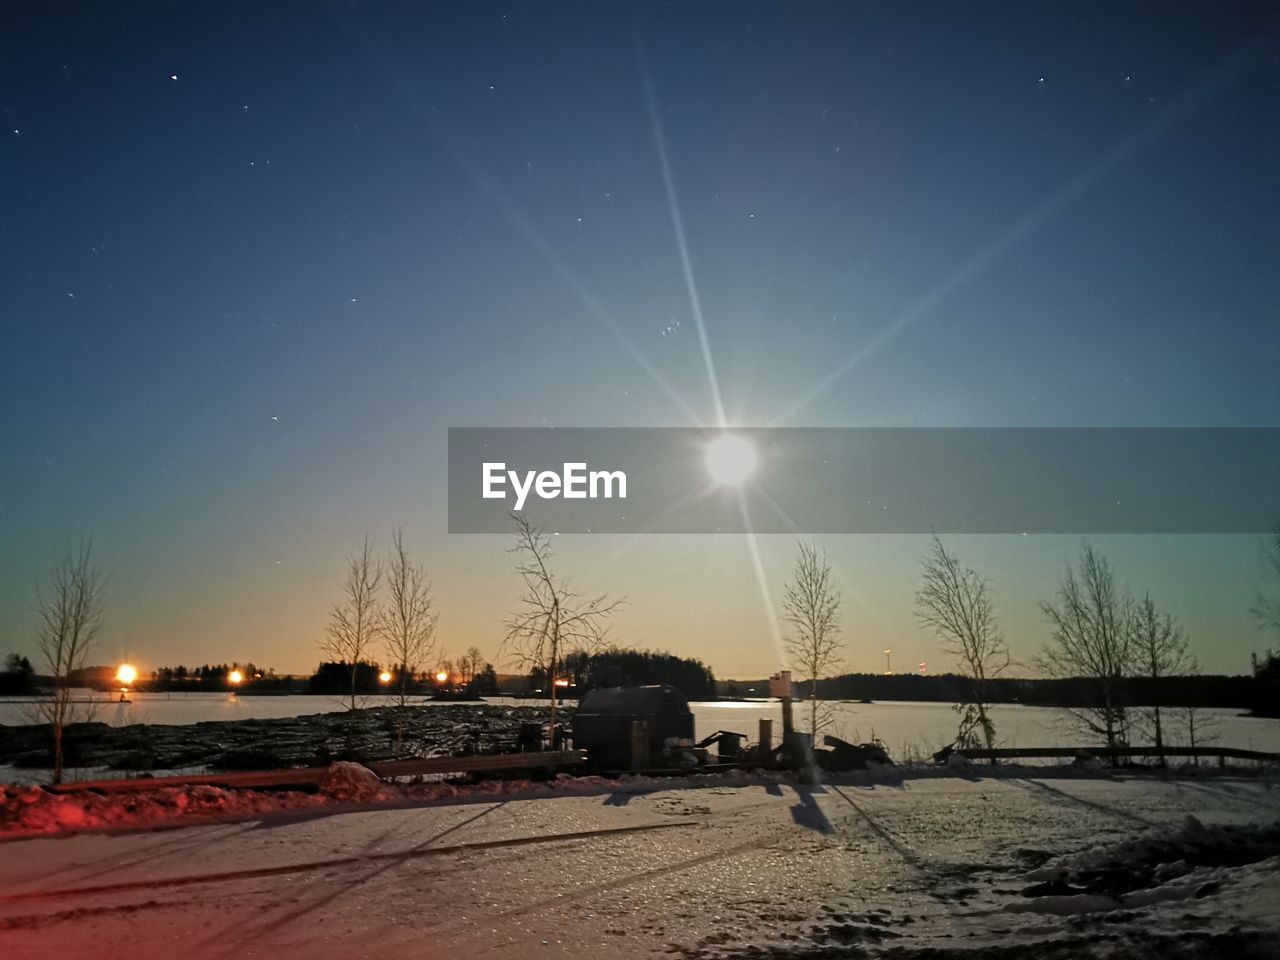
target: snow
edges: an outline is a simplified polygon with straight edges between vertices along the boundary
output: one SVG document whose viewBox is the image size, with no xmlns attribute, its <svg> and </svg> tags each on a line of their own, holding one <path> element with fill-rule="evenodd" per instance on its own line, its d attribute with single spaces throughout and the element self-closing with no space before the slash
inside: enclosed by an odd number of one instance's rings
<svg viewBox="0 0 1280 960">
<path fill-rule="evenodd" d="M 384 785 L 381 779 L 369 769 L 358 763 L 344 761 L 332 764 L 328 769 L 320 785 L 320 793 L 329 798 L 366 803 L 372 803 L 384 798 Z"/>
<path fill-rule="evenodd" d="M 524 957 L 806 958 L 855 956 L 947 959 L 978 956 L 1101 957 L 1275 956 L 1280 926 L 1273 904 L 1280 872 L 1280 795 L 1270 777 L 1121 776 L 1067 769 L 974 766 L 859 771 L 826 784 L 804 785 L 784 775 L 744 772 L 665 779 L 562 777 L 550 782 L 376 784 L 362 767 L 336 764 L 320 793 L 237 792 L 208 787 L 153 792 L 132 798 L 59 797 L 28 788 L 7 791 L 0 875 L 0 950 L 7 960 L 57 956 L 213 958 Z"/>
</svg>

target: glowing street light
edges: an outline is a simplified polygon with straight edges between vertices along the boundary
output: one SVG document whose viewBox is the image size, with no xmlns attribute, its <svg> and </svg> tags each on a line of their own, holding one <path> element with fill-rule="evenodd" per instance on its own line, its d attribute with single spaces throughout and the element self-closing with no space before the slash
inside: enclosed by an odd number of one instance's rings
<svg viewBox="0 0 1280 960">
<path fill-rule="evenodd" d="M 384 670 L 379 675 L 379 680 L 383 685 L 390 683 L 392 679 L 392 674 L 388 671 Z"/>
<path fill-rule="evenodd" d="M 437 682 L 442 685 L 448 682 L 449 676 L 446 671 L 442 670 L 436 673 L 435 678 Z"/>
<path fill-rule="evenodd" d="M 554 686 L 564 688 L 570 686 L 570 681 L 565 678 L 555 679 Z"/>
<path fill-rule="evenodd" d="M 122 663 L 117 670 L 115 678 L 120 685 L 120 703 L 129 702 L 127 696 L 129 686 L 136 681 L 138 673 L 136 669 L 133 665 L 126 663 Z"/>
</svg>

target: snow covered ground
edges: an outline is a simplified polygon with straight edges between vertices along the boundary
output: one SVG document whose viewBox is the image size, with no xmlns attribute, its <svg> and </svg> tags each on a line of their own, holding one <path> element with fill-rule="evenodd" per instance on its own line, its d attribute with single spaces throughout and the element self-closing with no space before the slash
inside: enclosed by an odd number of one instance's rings
<svg viewBox="0 0 1280 960">
<path fill-rule="evenodd" d="M 69 956 L 138 958 L 581 957 L 785 958 L 862 957 L 1263 957 L 1280 956 L 1276 890 L 1280 877 L 1280 791 L 1269 777 L 1118 777 L 1082 771 L 975 767 L 853 774 L 823 787 L 747 775 L 668 781 L 582 781 L 461 791 L 431 787 L 381 792 L 375 808 L 352 806 L 380 793 L 356 777 L 337 778 L 328 798 L 298 798 L 301 808 L 270 812 L 235 797 L 193 811 L 214 821 L 165 830 L 90 832 L 0 842 L 0 955 L 13 960 Z"/>
</svg>

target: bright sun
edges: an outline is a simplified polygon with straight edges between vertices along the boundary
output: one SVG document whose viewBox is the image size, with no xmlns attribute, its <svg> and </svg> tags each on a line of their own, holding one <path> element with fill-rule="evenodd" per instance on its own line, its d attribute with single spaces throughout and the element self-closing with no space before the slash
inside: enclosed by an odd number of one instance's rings
<svg viewBox="0 0 1280 960">
<path fill-rule="evenodd" d="M 730 486 L 738 486 L 745 482 L 755 470 L 757 465 L 757 453 L 753 444 L 744 437 L 726 433 L 719 436 L 706 445 L 705 452 L 705 465 L 714 482 L 719 485 Z"/>
</svg>

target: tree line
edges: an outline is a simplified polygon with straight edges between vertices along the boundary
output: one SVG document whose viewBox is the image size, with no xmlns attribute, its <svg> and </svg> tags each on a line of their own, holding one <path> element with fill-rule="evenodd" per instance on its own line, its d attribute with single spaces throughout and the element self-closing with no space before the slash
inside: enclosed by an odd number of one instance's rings
<svg viewBox="0 0 1280 960">
<path fill-rule="evenodd" d="M 565 656 L 563 666 L 564 677 L 579 691 L 598 687 L 664 684 L 675 687 L 691 699 L 708 699 L 716 697 L 716 679 L 713 670 L 699 659 L 684 657 L 661 651 L 626 649 L 614 646 L 602 650 L 591 652 L 579 650 Z M 536 686 L 545 684 L 545 678 L 539 669 L 532 675 Z"/>
<path fill-rule="evenodd" d="M 189 668 L 184 665 L 158 667 L 152 670 L 145 686 L 147 690 L 173 692 L 222 691 L 251 689 L 255 690 L 288 689 L 288 678 L 277 674 L 273 668 L 262 668 L 252 662 L 242 664 L 206 664 Z"/>
<path fill-rule="evenodd" d="M 840 598 L 827 557 L 808 542 L 800 542 L 792 581 L 785 588 L 782 606 L 789 663 L 807 682 L 810 704 L 810 730 L 815 736 L 824 724 L 819 699 L 951 699 L 959 716 L 955 745 L 994 747 L 997 733 L 990 706 L 999 702 L 1051 704 L 1065 709 L 1078 731 L 1119 751 L 1145 736 L 1159 751 L 1167 744 L 1171 709 L 1180 709 L 1178 720 L 1192 746 L 1204 724 L 1195 711 L 1206 706 L 1250 706 L 1259 714 L 1276 715 L 1280 681 L 1280 660 L 1270 652 L 1254 661 L 1254 677 L 1202 677 L 1187 634 L 1175 616 L 1160 608 L 1149 593 L 1133 594 L 1121 585 L 1108 560 L 1087 541 L 1051 596 L 1038 604 L 1050 634 L 1035 662 L 1047 679 L 1017 681 L 1005 675 L 1015 665 L 998 623 L 991 584 L 934 535 L 914 600 L 919 625 L 931 631 L 954 662 L 956 673 L 940 677 L 848 675 L 831 677 L 840 661 Z M 1261 594 L 1252 611 L 1260 626 L 1280 632 L 1280 594 Z M 1266 562 L 1280 581 L 1280 524 L 1265 544 Z"/>
</svg>

